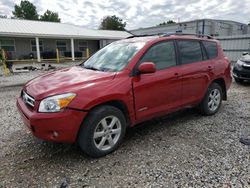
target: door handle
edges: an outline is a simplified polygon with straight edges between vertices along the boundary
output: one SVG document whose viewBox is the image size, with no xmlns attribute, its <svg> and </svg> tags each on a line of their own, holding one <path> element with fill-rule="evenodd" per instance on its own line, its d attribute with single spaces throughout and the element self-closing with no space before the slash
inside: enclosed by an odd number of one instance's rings
<svg viewBox="0 0 250 188">
<path fill-rule="evenodd" d="M 173 74 L 177 77 L 179 77 L 179 73 L 175 73 Z"/>
<path fill-rule="evenodd" d="M 208 66 L 208 70 L 210 71 L 214 69 L 213 68 L 212 66 Z"/>
</svg>

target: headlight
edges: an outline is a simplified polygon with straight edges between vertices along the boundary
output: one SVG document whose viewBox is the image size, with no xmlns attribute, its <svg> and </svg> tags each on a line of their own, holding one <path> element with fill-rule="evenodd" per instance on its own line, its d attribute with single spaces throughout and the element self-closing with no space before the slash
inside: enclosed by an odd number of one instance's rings
<svg viewBox="0 0 250 188">
<path fill-rule="evenodd" d="M 238 69 L 241 69 L 243 64 L 244 64 L 244 62 L 240 60 L 238 60 L 235 65 Z"/>
<path fill-rule="evenodd" d="M 245 63 L 240 60 L 238 60 L 236 64 L 239 66 L 241 66 Z"/>
<path fill-rule="evenodd" d="M 65 93 L 67 94 L 54 95 L 56 96 L 49 97 L 42 100 L 39 106 L 39 112 L 58 112 L 62 110 L 64 108 L 68 106 L 68 105 L 73 99 L 76 95 L 77 94 L 71 93 Z"/>
</svg>

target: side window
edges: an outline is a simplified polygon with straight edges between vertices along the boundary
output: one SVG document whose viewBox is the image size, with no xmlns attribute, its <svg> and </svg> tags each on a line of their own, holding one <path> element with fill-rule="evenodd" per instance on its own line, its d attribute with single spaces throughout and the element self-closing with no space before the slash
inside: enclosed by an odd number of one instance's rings
<svg viewBox="0 0 250 188">
<path fill-rule="evenodd" d="M 31 42 L 31 50 L 32 52 L 36 52 L 36 41 L 32 39 Z M 39 44 L 40 52 L 42 52 L 44 48 L 43 45 L 43 41 L 41 40 L 39 40 Z"/>
<path fill-rule="evenodd" d="M 78 43 L 79 51 L 84 52 L 86 52 L 86 47 L 87 49 L 88 45 L 87 41 L 79 41 Z"/>
<path fill-rule="evenodd" d="M 209 57 L 209 59 L 211 59 L 217 57 L 217 53 L 218 51 L 216 42 L 204 41 L 202 42 L 206 50 Z"/>
<path fill-rule="evenodd" d="M 56 47 L 57 47 L 59 51 L 63 51 L 64 53 L 66 50 L 66 41 L 64 40 L 57 40 L 56 43 Z"/>
<path fill-rule="evenodd" d="M 14 52 L 15 50 L 15 41 L 12 39 L 0 39 L 0 49 L 4 49 L 5 51 Z"/>
<path fill-rule="evenodd" d="M 182 64 L 187 64 L 195 62 L 201 61 L 203 60 L 201 48 L 199 41 L 193 41 L 185 40 L 187 41 L 182 40 L 184 41 L 178 41 L 178 45 L 180 53 L 180 59 Z"/>
<path fill-rule="evenodd" d="M 173 41 L 169 41 L 167 42 L 162 42 L 158 43 L 152 47 L 146 52 L 140 61 L 140 63 L 145 62 L 151 62 L 155 63 L 157 71 L 158 70 L 159 70 L 174 66 L 176 66 L 176 62 L 175 51 L 174 43 Z"/>
</svg>

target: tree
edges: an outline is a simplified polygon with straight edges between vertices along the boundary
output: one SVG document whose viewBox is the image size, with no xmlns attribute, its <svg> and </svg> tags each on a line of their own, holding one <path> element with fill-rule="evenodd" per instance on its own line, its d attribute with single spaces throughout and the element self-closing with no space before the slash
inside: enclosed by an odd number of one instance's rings
<svg viewBox="0 0 250 188">
<path fill-rule="evenodd" d="M 25 19 L 30 20 L 38 20 L 39 18 L 39 16 L 37 12 L 36 8 L 33 4 L 26 0 L 22 0 L 20 4 L 21 5 L 16 5 L 15 3 L 14 10 L 13 12 L 12 12 L 15 18 Z"/>
<path fill-rule="evenodd" d="M 61 20 L 59 17 L 58 13 L 47 10 L 44 14 L 40 16 L 40 20 L 36 8 L 36 6 L 32 4 L 32 3 L 27 0 L 22 0 L 20 4 L 20 5 L 15 4 L 13 14 L 15 19 L 16 18 L 17 18 L 29 20 L 39 20 L 53 22 L 60 22 Z"/>
<path fill-rule="evenodd" d="M 168 24 L 164 21 L 165 22 L 163 22 L 157 25 L 160 25 L 158 26 L 166 25 Z"/>
<path fill-rule="evenodd" d="M 123 31 L 125 30 L 126 22 L 122 22 L 124 21 L 118 17 L 114 15 L 112 16 L 110 16 L 104 17 L 100 25 L 99 29 L 114 30 L 118 30 Z"/>
<path fill-rule="evenodd" d="M 60 20 L 58 13 L 50 11 L 51 10 L 47 10 L 42 16 L 41 14 L 40 20 L 44 21 L 55 22 L 61 22 L 61 18 Z"/>
<path fill-rule="evenodd" d="M 166 24 L 170 24 L 177 23 L 172 20 L 170 20 L 166 22 L 168 23 Z"/>
<path fill-rule="evenodd" d="M 177 23 L 172 20 L 168 20 L 166 23 L 165 21 L 159 24 L 159 26 L 171 24 Z"/>
</svg>

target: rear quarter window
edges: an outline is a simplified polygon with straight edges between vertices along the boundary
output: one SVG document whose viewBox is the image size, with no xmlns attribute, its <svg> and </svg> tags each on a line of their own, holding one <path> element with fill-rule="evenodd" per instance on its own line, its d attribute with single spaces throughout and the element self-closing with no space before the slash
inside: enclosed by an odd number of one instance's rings
<svg viewBox="0 0 250 188">
<path fill-rule="evenodd" d="M 180 40 L 179 42 L 178 40 L 178 46 L 180 54 L 180 59 L 182 64 L 187 64 L 195 62 L 198 62 L 203 60 L 203 54 L 202 56 L 201 46 L 199 41 Z"/>
<path fill-rule="evenodd" d="M 202 41 L 203 44 L 206 50 L 207 54 L 210 60 L 211 59 L 216 58 L 218 54 L 217 43 L 215 42 L 206 41 Z"/>
</svg>

